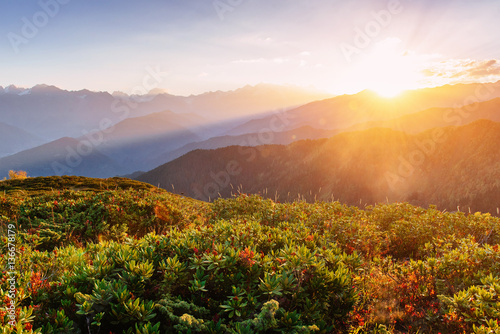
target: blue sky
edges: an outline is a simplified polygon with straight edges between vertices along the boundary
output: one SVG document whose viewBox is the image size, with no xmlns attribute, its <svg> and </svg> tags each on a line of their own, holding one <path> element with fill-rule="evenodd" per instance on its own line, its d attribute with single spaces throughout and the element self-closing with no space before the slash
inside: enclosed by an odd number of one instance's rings
<svg viewBox="0 0 500 334">
<path fill-rule="evenodd" d="M 150 68 L 161 70 L 162 76 L 157 85 L 172 93 L 186 95 L 216 90 L 227 90 L 261 82 L 310 86 L 336 94 L 353 92 L 368 88 L 383 88 L 387 91 L 448 83 L 500 80 L 500 40 L 496 36 L 500 28 L 500 2 L 495 0 L 393 0 L 385 1 L 375 0 L 155 0 L 145 1 L 113 0 L 3 0 L 0 5 L 0 86 L 13 84 L 27 88 L 40 83 L 51 84 L 70 90 L 82 89 L 131 92 L 143 82 Z M 37 33 L 25 35 L 22 31 L 26 21 L 35 25 Z"/>
</svg>

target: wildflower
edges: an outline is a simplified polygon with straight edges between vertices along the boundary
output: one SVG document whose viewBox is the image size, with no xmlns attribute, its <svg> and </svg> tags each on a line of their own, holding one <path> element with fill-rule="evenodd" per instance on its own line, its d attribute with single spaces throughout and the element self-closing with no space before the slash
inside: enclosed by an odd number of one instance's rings
<svg viewBox="0 0 500 334">
<path fill-rule="evenodd" d="M 239 256 L 244 265 L 249 267 L 255 264 L 255 260 L 253 260 L 255 253 L 252 251 L 247 247 L 244 251 L 240 251 Z"/>
</svg>

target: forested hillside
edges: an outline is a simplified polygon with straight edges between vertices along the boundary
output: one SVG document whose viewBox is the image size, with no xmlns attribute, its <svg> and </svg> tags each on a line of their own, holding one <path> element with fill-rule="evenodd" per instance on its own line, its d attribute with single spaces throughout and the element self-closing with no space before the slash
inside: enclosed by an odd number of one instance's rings
<svg viewBox="0 0 500 334">
<path fill-rule="evenodd" d="M 431 129 L 418 134 L 409 134 L 389 129 L 378 128 L 339 134 L 329 139 L 298 141 L 287 146 L 269 145 L 254 147 L 243 147 L 235 146 L 214 150 L 197 150 L 142 175 L 138 179 L 172 191 L 205 200 L 231 196 L 239 190 L 251 193 L 259 193 L 266 197 L 286 201 L 303 198 L 309 201 L 337 199 L 350 205 L 369 205 L 380 202 L 408 201 L 416 205 L 437 205 L 440 209 L 490 212 L 495 215 L 500 205 L 500 124 L 492 121 L 481 120 L 464 126 Z"/>
</svg>

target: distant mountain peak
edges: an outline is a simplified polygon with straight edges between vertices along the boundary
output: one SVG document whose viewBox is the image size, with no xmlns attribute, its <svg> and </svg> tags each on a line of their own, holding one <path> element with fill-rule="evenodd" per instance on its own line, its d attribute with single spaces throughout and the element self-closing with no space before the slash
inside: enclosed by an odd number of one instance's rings
<svg viewBox="0 0 500 334">
<path fill-rule="evenodd" d="M 170 95 L 168 91 L 166 89 L 162 88 L 155 88 L 151 90 L 148 93 L 148 95 L 159 95 L 166 94 Z"/>
<path fill-rule="evenodd" d="M 52 93 L 58 93 L 63 91 L 63 90 L 57 87 L 52 85 L 42 84 L 38 84 L 31 88 L 31 91 L 34 93 L 45 93 L 43 94 Z"/>
<path fill-rule="evenodd" d="M 4 88 L 4 92 L 10 94 L 17 94 L 25 90 L 23 89 L 25 88 L 21 88 L 16 86 L 12 84 Z"/>
<path fill-rule="evenodd" d="M 20 96 L 22 96 L 31 94 L 32 90 L 31 89 L 27 89 L 17 94 Z"/>
<path fill-rule="evenodd" d="M 128 94 L 124 93 L 126 92 L 118 91 L 113 91 L 111 95 L 115 97 L 128 97 Z"/>
</svg>

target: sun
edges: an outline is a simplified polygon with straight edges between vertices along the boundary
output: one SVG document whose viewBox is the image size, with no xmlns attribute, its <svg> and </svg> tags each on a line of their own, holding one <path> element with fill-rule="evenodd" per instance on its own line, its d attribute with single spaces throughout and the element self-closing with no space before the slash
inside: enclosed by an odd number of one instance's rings
<svg viewBox="0 0 500 334">
<path fill-rule="evenodd" d="M 403 87 L 403 89 L 397 86 L 385 85 L 379 85 L 381 86 L 371 88 L 371 90 L 372 90 L 380 96 L 386 98 L 392 98 L 396 97 L 402 93 L 405 89 Z"/>
<path fill-rule="evenodd" d="M 401 49 L 401 40 L 395 38 L 391 38 L 378 43 L 368 52 L 362 58 L 356 66 L 357 77 L 360 79 L 359 85 L 363 85 L 363 89 L 369 89 L 386 98 L 392 98 L 397 96 L 406 90 L 418 88 L 418 84 L 421 79 L 421 71 L 419 71 L 419 61 L 407 51 Z"/>
</svg>

